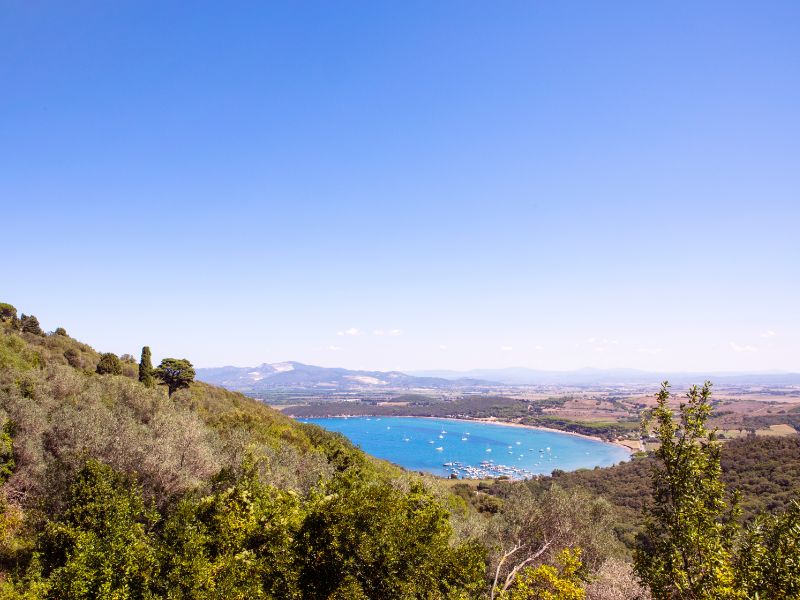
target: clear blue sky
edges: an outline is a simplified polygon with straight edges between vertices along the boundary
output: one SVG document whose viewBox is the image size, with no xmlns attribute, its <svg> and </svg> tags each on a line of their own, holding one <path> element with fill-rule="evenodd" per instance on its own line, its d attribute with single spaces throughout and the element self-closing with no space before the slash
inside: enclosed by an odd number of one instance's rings
<svg viewBox="0 0 800 600">
<path fill-rule="evenodd" d="M 185 356 L 200 366 L 297 360 L 331 366 L 414 369 L 520 366 L 558 368 L 626 366 L 662 370 L 800 370 L 800 2 L 285 2 L 18 2 L 5 2 L 0 13 L 0 179 L 2 275 L 0 297 L 37 316 L 47 330 L 60 326 L 101 350 L 136 353 L 148 343 L 156 356 Z"/>
</svg>

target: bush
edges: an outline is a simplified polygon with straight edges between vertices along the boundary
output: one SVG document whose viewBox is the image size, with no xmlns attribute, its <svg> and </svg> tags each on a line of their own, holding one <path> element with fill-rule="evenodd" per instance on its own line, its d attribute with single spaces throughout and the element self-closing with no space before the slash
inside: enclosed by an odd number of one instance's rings
<svg viewBox="0 0 800 600">
<path fill-rule="evenodd" d="M 113 353 L 105 353 L 101 355 L 100 360 L 97 365 L 96 370 L 97 373 L 103 375 L 107 374 L 116 375 L 121 375 L 123 372 L 123 365 L 119 358 Z"/>
</svg>

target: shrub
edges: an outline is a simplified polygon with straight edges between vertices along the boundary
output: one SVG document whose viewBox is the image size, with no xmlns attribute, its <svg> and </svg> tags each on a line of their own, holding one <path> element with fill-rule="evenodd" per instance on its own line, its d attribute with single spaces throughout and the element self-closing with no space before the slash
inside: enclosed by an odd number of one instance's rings
<svg viewBox="0 0 800 600">
<path fill-rule="evenodd" d="M 113 353 L 105 353 L 101 355 L 100 360 L 97 365 L 96 370 L 97 373 L 103 375 L 107 374 L 116 375 L 121 375 L 123 372 L 123 368 L 122 363 L 118 357 Z"/>
</svg>

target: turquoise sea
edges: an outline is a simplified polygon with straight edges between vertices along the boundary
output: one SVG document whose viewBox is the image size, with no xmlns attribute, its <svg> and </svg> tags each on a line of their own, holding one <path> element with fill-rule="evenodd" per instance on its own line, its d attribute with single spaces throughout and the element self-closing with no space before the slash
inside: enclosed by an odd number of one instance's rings
<svg viewBox="0 0 800 600">
<path fill-rule="evenodd" d="M 443 477 L 454 473 L 460 477 L 479 477 L 505 475 L 515 478 L 528 477 L 539 474 L 550 474 L 555 468 L 567 471 L 598 466 L 609 466 L 629 459 L 629 454 L 624 448 L 584 437 L 564 433 L 473 421 L 404 417 L 340 417 L 299 419 L 343 434 L 366 452 L 411 470 L 426 471 Z"/>
</svg>

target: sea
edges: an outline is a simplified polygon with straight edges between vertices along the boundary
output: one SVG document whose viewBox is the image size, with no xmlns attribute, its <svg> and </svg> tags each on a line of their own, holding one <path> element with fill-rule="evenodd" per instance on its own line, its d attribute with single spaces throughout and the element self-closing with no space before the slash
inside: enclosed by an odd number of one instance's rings
<svg viewBox="0 0 800 600">
<path fill-rule="evenodd" d="M 342 433 L 365 452 L 410 470 L 423 471 L 446 477 L 453 475 L 459 478 L 472 479 L 506 476 L 511 479 L 521 479 L 550 474 L 556 469 L 567 471 L 588 468 L 609 466 L 628 460 L 630 455 L 625 448 L 582 436 L 552 431 L 475 421 L 406 417 L 337 417 L 298 419 L 303 422 L 316 424 L 326 429 Z"/>
</svg>

